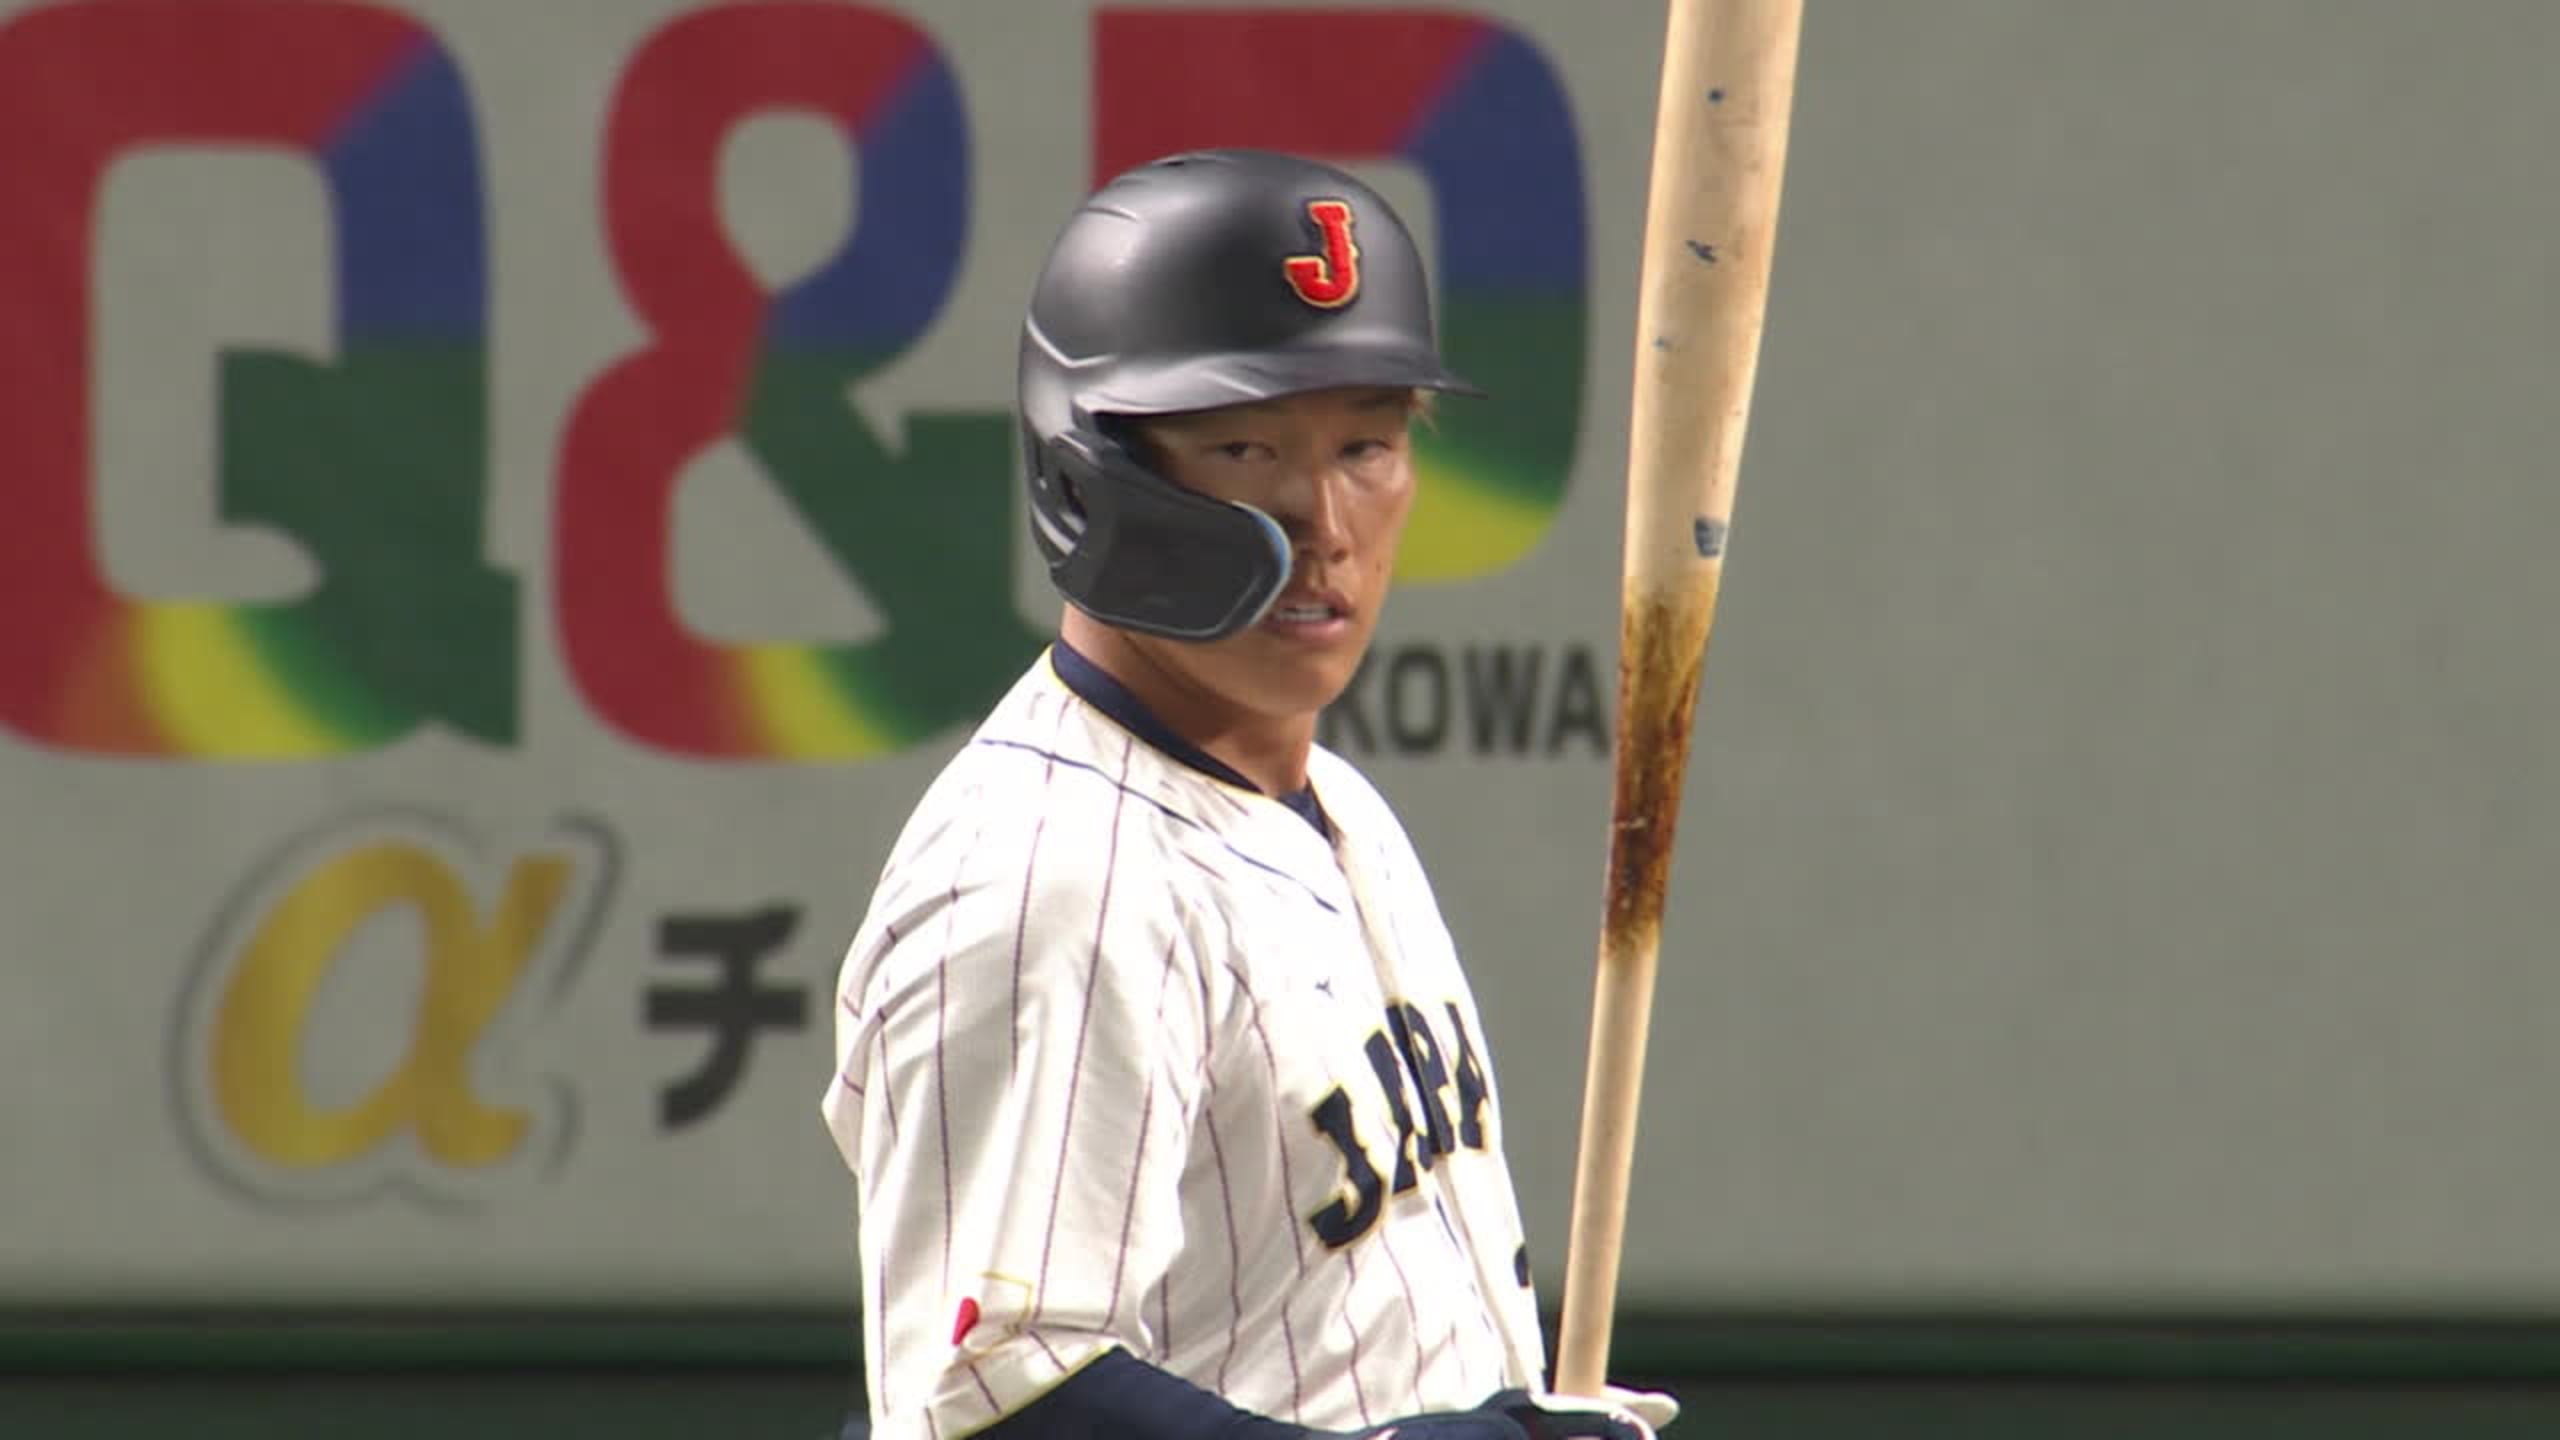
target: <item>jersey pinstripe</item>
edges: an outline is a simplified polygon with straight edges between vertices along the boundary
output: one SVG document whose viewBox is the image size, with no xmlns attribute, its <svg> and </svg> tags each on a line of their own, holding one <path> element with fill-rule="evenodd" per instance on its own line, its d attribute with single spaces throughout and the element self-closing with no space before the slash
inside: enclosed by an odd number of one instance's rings
<svg viewBox="0 0 2560 1440">
<path fill-rule="evenodd" d="M 1482 1025 L 1418 860 L 1385 803 L 1348 765 L 1318 749 L 1310 773 L 1335 834 L 1332 844 L 1283 804 L 1207 775 L 1152 747 L 1063 684 L 1044 655 L 931 786 L 894 849 L 840 972 L 835 1022 L 838 1066 L 820 1108 L 857 1185 L 867 1381 L 879 1440 L 953 1436 L 986 1426 L 1115 1344 L 1256 1412 L 1322 1428 L 1355 1428 L 1539 1382 L 1542 1347 Z"/>
</svg>

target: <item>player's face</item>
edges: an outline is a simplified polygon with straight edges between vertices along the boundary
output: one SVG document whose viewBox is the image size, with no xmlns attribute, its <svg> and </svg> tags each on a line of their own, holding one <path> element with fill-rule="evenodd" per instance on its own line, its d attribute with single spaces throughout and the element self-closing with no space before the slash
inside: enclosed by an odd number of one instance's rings
<svg viewBox="0 0 2560 1440">
<path fill-rule="evenodd" d="M 1267 717 L 1308 717 L 1332 702 L 1349 683 L 1374 634 L 1414 491 L 1410 439 L 1413 393 L 1403 389 L 1343 388 L 1151 420 L 1141 430 L 1151 459 L 1167 478 L 1199 493 L 1252 506 L 1273 517 L 1293 543 L 1293 570 L 1286 588 L 1259 625 L 1212 643 L 1147 642 L 1151 657 L 1226 705 Z"/>
</svg>

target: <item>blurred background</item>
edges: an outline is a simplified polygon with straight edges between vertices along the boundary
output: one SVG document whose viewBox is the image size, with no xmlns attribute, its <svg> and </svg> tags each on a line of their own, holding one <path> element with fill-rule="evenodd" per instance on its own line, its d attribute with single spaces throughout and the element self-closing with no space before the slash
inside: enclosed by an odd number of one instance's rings
<svg viewBox="0 0 2560 1440">
<path fill-rule="evenodd" d="M 820 1437 L 859 1399 L 850 1185 L 818 1120 L 833 968 L 908 806 L 1055 621 L 1016 512 L 1009 407 L 1018 310 L 1056 224 L 1102 177 L 1162 151 L 1238 142 L 1327 156 L 1373 179 L 1426 238 L 1452 360 L 1499 398 L 1443 408 L 1396 601 L 1367 670 L 1324 729 L 1401 807 L 1478 981 L 1546 1300 L 1558 1298 L 1606 814 L 1627 372 L 1661 14 L 1635 0 L 1299 5 L 621 0 L 0 0 L 0 1319 L 0 1435 Z M 2549 927 L 2560 832 L 2555 358 L 2560 358 L 2560 9 L 2538 0 L 1811 1 L 1763 365 L 1667 923 L 1616 1366 L 1688 1399 L 1680 1434 L 1735 1436 L 2515 1436 L 2560 1434 L 2560 972 Z"/>
</svg>

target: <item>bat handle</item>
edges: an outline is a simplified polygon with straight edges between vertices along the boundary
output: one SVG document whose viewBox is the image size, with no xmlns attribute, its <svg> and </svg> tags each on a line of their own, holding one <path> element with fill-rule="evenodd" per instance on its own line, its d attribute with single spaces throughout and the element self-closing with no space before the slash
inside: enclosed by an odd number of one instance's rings
<svg viewBox="0 0 2560 1440">
<path fill-rule="evenodd" d="M 1639 942 L 1606 959 L 1595 982 L 1592 1033 L 1586 1076 L 1554 1387 L 1558 1394 L 1596 1396 L 1605 1388 L 1635 1141 L 1637 1114 L 1659 943 Z"/>
</svg>

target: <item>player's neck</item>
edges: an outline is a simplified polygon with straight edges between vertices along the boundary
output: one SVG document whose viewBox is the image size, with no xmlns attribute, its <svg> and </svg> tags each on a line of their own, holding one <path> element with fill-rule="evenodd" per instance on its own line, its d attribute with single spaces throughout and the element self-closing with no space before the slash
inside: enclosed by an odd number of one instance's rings
<svg viewBox="0 0 2560 1440">
<path fill-rule="evenodd" d="M 1160 662 L 1123 633 L 1070 609 L 1061 623 L 1060 638 L 1130 693 L 1167 730 L 1243 776 L 1265 795 L 1281 796 L 1305 789 L 1317 722 L 1315 714 L 1275 715 L 1252 710 Z"/>
<path fill-rule="evenodd" d="M 1245 776 L 1265 795 L 1283 796 L 1305 789 L 1309 783 L 1308 767 L 1315 727 L 1314 718 L 1274 722 L 1265 717 L 1248 717 L 1211 734 L 1182 729 L 1180 721 L 1169 721 L 1185 738 Z"/>
</svg>

